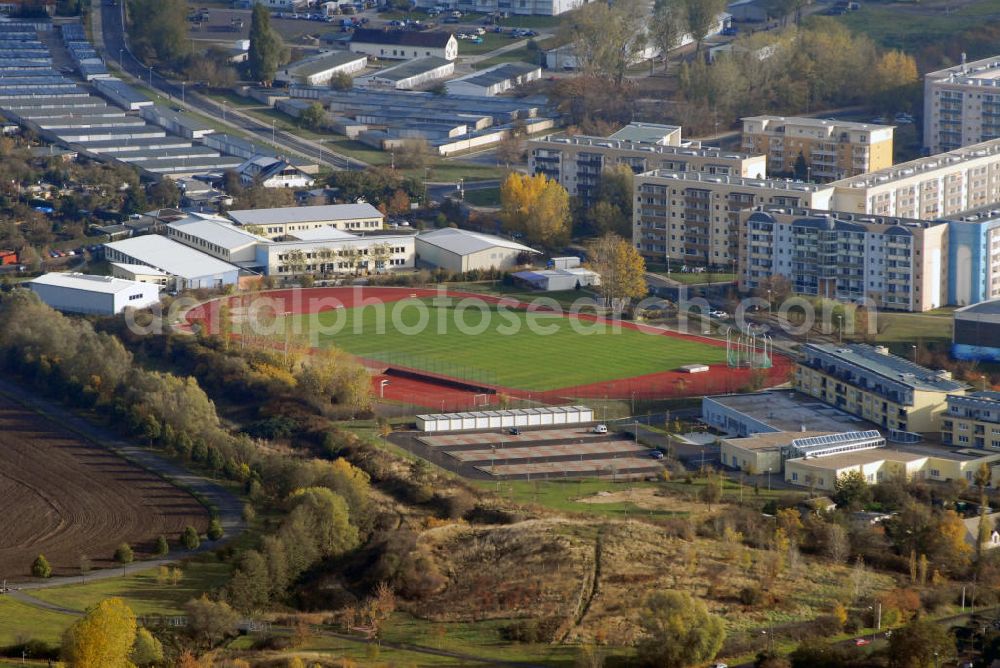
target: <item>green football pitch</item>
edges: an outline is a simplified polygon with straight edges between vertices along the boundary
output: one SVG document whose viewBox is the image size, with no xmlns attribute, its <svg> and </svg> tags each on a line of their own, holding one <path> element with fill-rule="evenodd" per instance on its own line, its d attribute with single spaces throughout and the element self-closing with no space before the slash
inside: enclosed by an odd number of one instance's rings
<svg viewBox="0 0 1000 668">
<path fill-rule="evenodd" d="M 288 316 L 293 332 L 301 332 L 319 347 L 333 345 L 358 356 L 475 382 L 536 391 L 624 379 L 640 375 L 674 370 L 685 364 L 726 362 L 726 348 L 670 336 L 644 333 L 622 326 L 577 320 L 559 315 L 503 309 L 487 304 L 463 311 L 452 306 L 434 306 L 421 299 L 386 304 L 382 315 L 373 307 L 340 309 L 313 314 Z"/>
</svg>

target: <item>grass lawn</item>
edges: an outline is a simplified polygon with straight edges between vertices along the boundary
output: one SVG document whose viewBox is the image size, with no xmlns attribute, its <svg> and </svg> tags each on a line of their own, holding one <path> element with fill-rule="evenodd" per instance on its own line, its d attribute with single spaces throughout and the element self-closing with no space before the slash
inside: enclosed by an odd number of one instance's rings
<svg viewBox="0 0 1000 668">
<path fill-rule="evenodd" d="M 911 52 L 918 51 L 927 44 L 952 37 L 958 32 L 981 25 L 986 21 L 1000 19 L 1000 0 L 978 0 L 948 11 L 950 3 L 935 3 L 934 7 L 917 4 L 910 5 L 863 3 L 859 11 L 850 12 L 836 19 L 847 25 L 853 31 L 867 34 L 883 46 Z"/>
<path fill-rule="evenodd" d="M 71 609 L 84 610 L 107 598 L 116 596 L 124 599 L 136 614 L 179 614 L 187 601 L 224 584 L 228 578 L 229 566 L 213 561 L 192 561 L 181 565 L 184 575 L 177 586 L 167 583 L 157 583 L 157 569 L 129 575 L 123 578 L 113 578 L 80 585 L 72 585 L 29 592 L 33 597 Z"/>
<path fill-rule="evenodd" d="M 35 639 L 44 641 L 51 644 L 58 643 L 64 630 L 75 621 L 76 617 L 39 609 L 22 603 L 6 596 L 0 596 L 0 645 L 8 645 L 16 643 L 21 639 Z"/>
<path fill-rule="evenodd" d="M 500 188 L 490 188 L 478 190 L 466 190 L 464 197 L 465 201 L 474 206 L 500 206 Z"/>
<path fill-rule="evenodd" d="M 358 355 L 471 380 L 529 390 L 543 390 L 624 378 L 673 369 L 688 363 L 718 363 L 725 360 L 725 349 L 682 339 L 645 334 L 626 328 L 616 329 L 606 323 L 590 323 L 553 314 L 529 313 L 506 308 L 499 312 L 494 305 L 481 303 L 460 311 L 452 306 L 435 306 L 428 300 L 405 300 L 387 305 L 385 309 L 361 308 L 330 310 L 317 314 L 292 316 L 294 331 L 311 332 L 320 345 L 330 343 Z"/>
<path fill-rule="evenodd" d="M 656 272 L 661 275 L 684 285 L 696 285 L 722 283 L 730 283 L 736 280 L 736 275 L 731 273 L 684 273 L 673 271 L 668 275 L 664 272 Z"/>
<path fill-rule="evenodd" d="M 917 313 L 901 313 L 879 312 L 877 324 L 879 332 L 877 339 L 878 343 L 893 344 L 913 344 L 946 343 L 951 341 L 952 333 L 952 318 L 939 315 L 929 315 Z"/>
<path fill-rule="evenodd" d="M 512 38 L 507 34 L 499 34 L 488 32 L 480 37 L 483 39 L 482 44 L 475 44 L 470 40 L 459 40 L 459 44 L 458 49 L 460 57 L 464 56 L 484 54 L 520 41 Z"/>
</svg>

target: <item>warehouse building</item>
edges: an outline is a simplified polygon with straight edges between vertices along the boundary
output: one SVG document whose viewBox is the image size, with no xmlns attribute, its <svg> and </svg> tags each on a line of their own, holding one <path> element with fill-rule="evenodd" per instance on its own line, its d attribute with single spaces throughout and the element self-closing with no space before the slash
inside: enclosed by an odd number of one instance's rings
<svg viewBox="0 0 1000 668">
<path fill-rule="evenodd" d="M 321 54 L 298 61 L 287 65 L 277 73 L 276 80 L 288 83 L 297 83 L 307 85 L 326 85 L 336 76 L 343 74 L 352 75 L 362 71 L 366 68 L 368 60 L 366 55 L 342 51 Z"/>
<path fill-rule="evenodd" d="M 154 102 L 146 96 L 117 78 L 108 78 L 95 80 L 93 84 L 96 91 L 115 104 L 129 111 L 136 111 L 148 106 L 153 106 Z"/>
<path fill-rule="evenodd" d="M 420 86 L 447 78 L 454 74 L 454 61 L 449 60 L 435 56 L 427 56 L 408 61 L 380 70 L 373 74 L 355 79 L 355 85 L 376 88 L 402 90 L 411 90 Z"/>
<path fill-rule="evenodd" d="M 202 214 L 191 214 L 185 219 L 168 224 L 166 228 L 168 238 L 181 243 L 226 262 L 241 265 L 251 264 L 256 260 L 256 245 L 265 240 L 232 223 L 224 218 Z"/>
<path fill-rule="evenodd" d="M 127 280 L 106 276 L 87 275 L 78 273 L 48 273 L 30 281 L 28 285 L 44 303 L 58 310 L 75 313 L 98 315 L 115 315 L 120 313 L 126 308 L 142 309 L 159 303 L 159 286 L 154 284 Z"/>
<path fill-rule="evenodd" d="M 343 230 L 354 232 L 374 231 L 382 229 L 385 216 L 369 203 L 344 204 L 245 210 L 234 210 L 227 213 L 230 219 L 238 225 L 249 228 L 251 232 L 269 239 L 274 239 L 299 231 L 330 226 Z"/>
<path fill-rule="evenodd" d="M 169 277 L 165 272 L 146 265 L 131 264 L 116 262 L 110 263 L 113 277 L 128 280 L 154 284 L 162 287 L 166 287 Z"/>
<path fill-rule="evenodd" d="M 953 333 L 952 356 L 957 359 L 979 361 L 1000 362 L 1000 299 L 994 299 L 955 310 L 953 314 Z"/>
<path fill-rule="evenodd" d="M 353 32 L 349 45 L 350 51 L 382 59 L 409 59 L 434 56 L 454 62 L 458 55 L 458 42 L 452 33 L 440 31 L 384 30 L 359 28 Z"/>
<path fill-rule="evenodd" d="M 523 263 L 528 256 L 540 254 L 539 252 L 527 246 L 501 237 L 453 228 L 445 228 L 416 235 L 416 257 L 419 263 L 440 267 L 456 273 L 462 273 L 474 270 L 509 269 Z"/>
<path fill-rule="evenodd" d="M 571 406 L 545 407 L 534 408 L 442 414 L 416 415 L 417 429 L 423 432 L 434 432 L 479 430 L 590 423 L 594 421 L 593 409 L 585 406 Z"/>
<path fill-rule="evenodd" d="M 565 291 L 600 285 L 600 275 L 589 269 L 578 267 L 573 268 L 563 268 L 517 272 L 511 275 L 516 282 L 535 290 L 546 291 Z"/>
<path fill-rule="evenodd" d="M 511 63 L 502 63 L 449 81 L 445 84 L 447 93 L 451 95 L 462 95 L 480 97 L 490 97 L 504 93 L 519 86 L 541 78 L 541 66 L 526 63 L 515 62 Z"/>
<path fill-rule="evenodd" d="M 235 266 L 160 235 L 146 235 L 104 244 L 105 259 L 113 263 L 145 265 L 166 273 L 169 277 L 167 281 L 167 289 L 179 291 L 189 289 L 214 289 L 238 283 L 240 269 Z"/>
<path fill-rule="evenodd" d="M 941 416 L 945 410 L 948 395 L 965 395 L 966 385 L 953 380 L 949 372 L 931 370 L 889 353 L 887 349 L 860 344 L 804 344 L 793 380 L 794 388 L 806 395 L 816 398 L 841 410 L 863 418 L 906 439 L 906 433 L 939 432 Z"/>
<path fill-rule="evenodd" d="M 856 303 L 869 302 L 880 308 L 910 311 L 926 311 L 945 305 L 948 296 L 949 224 L 943 221 L 933 222 L 903 218 L 874 216 L 767 205 L 740 213 L 739 284 L 741 290 L 750 291 L 766 286 L 773 276 L 788 278 L 794 293 Z"/>
</svg>

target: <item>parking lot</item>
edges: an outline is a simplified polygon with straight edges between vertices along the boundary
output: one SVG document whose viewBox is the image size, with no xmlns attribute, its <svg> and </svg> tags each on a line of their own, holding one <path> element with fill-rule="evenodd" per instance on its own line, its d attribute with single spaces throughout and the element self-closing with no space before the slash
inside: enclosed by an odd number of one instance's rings
<svg viewBox="0 0 1000 668">
<path fill-rule="evenodd" d="M 390 438 L 395 445 L 467 478 L 483 480 L 510 479 L 529 479 L 533 477 L 604 477 L 613 478 L 654 476 L 662 470 L 662 464 L 649 447 L 636 442 L 633 438 L 617 433 L 594 433 L 592 426 L 522 428 L 517 435 L 504 430 L 434 434 L 411 432 L 393 434 Z"/>
</svg>

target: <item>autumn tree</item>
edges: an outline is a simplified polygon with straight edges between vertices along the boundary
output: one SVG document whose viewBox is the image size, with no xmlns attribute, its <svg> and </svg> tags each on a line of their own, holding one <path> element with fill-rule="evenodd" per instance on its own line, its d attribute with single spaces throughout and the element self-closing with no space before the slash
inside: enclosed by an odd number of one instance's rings
<svg viewBox="0 0 1000 668">
<path fill-rule="evenodd" d="M 149 64 L 153 62 L 174 65 L 180 65 L 189 52 L 191 43 L 188 38 L 187 3 L 183 0 L 128 0 L 129 35 L 132 51 Z"/>
<path fill-rule="evenodd" d="M 431 156 L 431 147 L 425 139 L 419 138 L 412 138 L 401 141 L 400 145 L 392 149 L 393 157 L 396 166 L 405 169 L 416 169 L 423 168 L 428 162 Z"/>
<path fill-rule="evenodd" d="M 164 658 L 164 651 L 161 643 L 150 631 L 145 628 L 139 628 L 136 634 L 133 646 L 129 655 L 130 660 L 137 666 L 141 668 L 147 666 L 160 664 Z"/>
<path fill-rule="evenodd" d="M 411 200 L 407 193 L 401 189 L 397 189 L 390 198 L 387 205 L 388 213 L 395 216 L 407 214 L 411 211 Z"/>
<path fill-rule="evenodd" d="M 122 566 L 122 571 L 124 576 L 128 564 L 134 562 L 134 553 L 131 547 L 128 543 L 121 543 L 116 549 L 114 555 L 114 560 Z"/>
<path fill-rule="evenodd" d="M 686 2 L 682 0 L 655 0 L 652 19 L 650 23 L 649 32 L 650 40 L 662 54 L 665 72 L 669 69 L 669 53 L 679 46 L 684 36 L 688 31 L 688 21 L 686 13 Z"/>
<path fill-rule="evenodd" d="M 629 67 L 639 60 L 648 43 L 646 24 L 647 8 L 640 0 L 625 0 L 614 3 L 595 2 L 583 5 L 561 24 L 561 38 L 571 44 L 577 61 L 578 67 L 584 74 L 610 80 L 616 84 L 621 84 Z"/>
<path fill-rule="evenodd" d="M 216 517 L 213 517 L 206 532 L 206 535 L 209 540 L 216 541 L 222 538 L 224 534 L 224 530 L 220 520 Z"/>
<path fill-rule="evenodd" d="M 696 52 L 700 53 L 702 43 L 716 23 L 719 14 L 723 12 L 727 6 L 726 0 L 685 0 L 685 9 L 684 14 L 687 20 L 687 29 L 696 42 Z"/>
<path fill-rule="evenodd" d="M 609 233 L 592 243 L 588 249 L 588 266 L 600 275 L 600 284 L 596 287 L 608 306 L 616 313 L 621 313 L 630 301 L 644 297 L 649 290 L 645 278 L 645 261 L 632 244 L 618 236 Z"/>
<path fill-rule="evenodd" d="M 370 378 L 365 368 L 339 349 L 329 347 L 317 351 L 306 360 L 296 376 L 297 383 L 304 397 L 322 410 L 329 410 L 335 405 L 343 407 L 353 413 L 366 411 L 371 407 L 372 395 Z"/>
<path fill-rule="evenodd" d="M 638 646 L 638 653 L 644 663 L 664 668 L 680 668 L 703 663 L 713 658 L 721 647 L 725 636 L 725 625 L 721 618 L 709 613 L 703 602 L 693 598 L 685 592 L 673 591 L 660 591 L 648 596 L 640 613 L 639 621 L 643 634 Z"/>
<path fill-rule="evenodd" d="M 301 126 L 313 130 L 322 129 L 326 124 L 327 113 L 322 104 L 318 102 L 314 102 L 305 109 L 302 112 L 298 119 Z"/>
<path fill-rule="evenodd" d="M 249 38 L 248 65 L 251 77 L 255 80 L 269 85 L 274 79 L 277 69 L 288 57 L 288 52 L 279 34 L 272 27 L 270 23 L 270 12 L 265 5 L 255 2 L 252 12 Z"/>
<path fill-rule="evenodd" d="M 894 630 L 889 640 L 888 656 L 890 668 L 934 668 L 941 665 L 947 665 L 955 654 L 955 640 L 946 626 L 927 619 L 919 619 L 899 629 Z"/>
<path fill-rule="evenodd" d="M 591 231 L 599 235 L 611 232 L 626 238 L 631 237 L 634 189 L 634 173 L 628 165 L 619 164 L 604 168 L 595 194 L 593 205 L 583 212 L 582 218 L 588 225 Z"/>
<path fill-rule="evenodd" d="M 852 511 L 859 511 L 872 502 L 872 491 L 865 478 L 864 474 L 859 470 L 852 470 L 842 474 L 836 479 L 834 499 L 839 507 Z"/>
<path fill-rule="evenodd" d="M 311 536 L 321 555 L 328 557 L 338 556 L 357 546 L 360 540 L 357 528 L 351 524 L 348 507 L 343 497 L 326 488 L 318 487 L 310 487 L 296 492 L 293 497 L 294 507 L 288 515 L 287 523 L 303 530 L 307 535 Z"/>
<path fill-rule="evenodd" d="M 72 625 L 63 636 L 61 652 L 65 661 L 74 668 L 131 668 L 130 656 L 136 636 L 137 625 L 134 613 L 120 598 L 108 598 L 88 610 L 84 617 Z"/>
<path fill-rule="evenodd" d="M 567 242 L 569 237 L 569 199 L 567 191 L 556 181 L 548 179 L 544 174 L 528 175 L 512 172 L 501 185 L 501 216 L 508 231 L 522 233 L 528 242 L 552 248 L 557 247 Z"/>
<path fill-rule="evenodd" d="M 523 133 L 513 130 L 507 134 L 498 142 L 496 150 L 497 161 L 506 165 L 521 163 L 525 159 L 526 148 Z"/>
<path fill-rule="evenodd" d="M 227 603 L 210 600 L 205 594 L 198 599 L 193 599 L 184 604 L 184 610 L 188 620 L 188 632 L 195 641 L 204 646 L 213 646 L 223 639 L 236 633 L 240 617 Z"/>
<path fill-rule="evenodd" d="M 878 109 L 889 114 L 904 110 L 907 104 L 908 90 L 920 90 L 918 69 L 914 57 L 898 50 L 890 50 L 880 55 L 870 72 L 867 85 L 872 103 Z"/>
</svg>

